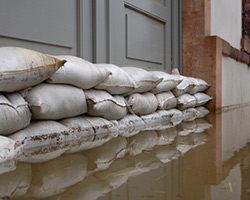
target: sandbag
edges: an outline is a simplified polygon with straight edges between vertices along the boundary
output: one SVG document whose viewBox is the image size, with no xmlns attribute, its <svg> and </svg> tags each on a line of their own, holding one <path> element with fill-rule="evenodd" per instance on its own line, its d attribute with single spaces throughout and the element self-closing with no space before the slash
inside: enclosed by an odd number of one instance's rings
<svg viewBox="0 0 250 200">
<path fill-rule="evenodd" d="M 156 94 L 162 92 L 167 92 L 175 88 L 182 80 L 181 76 L 175 75 L 171 75 L 165 72 L 159 71 L 150 71 L 150 73 L 154 74 L 156 76 L 160 79 L 163 78 L 163 80 L 156 86 L 151 90 L 149 91 L 152 92 L 154 94 Z"/>
<path fill-rule="evenodd" d="M 30 124 L 31 117 L 31 113 L 29 109 L 28 104 L 19 93 L 12 93 L 10 94 L 0 94 L 0 135 L 8 135 L 22 129 L 26 127 Z"/>
<path fill-rule="evenodd" d="M 158 109 L 163 110 L 168 109 L 175 108 L 177 104 L 177 101 L 175 97 L 171 91 L 167 92 L 165 92 L 159 93 L 155 95 L 158 101 Z"/>
<path fill-rule="evenodd" d="M 195 78 L 188 78 L 193 82 L 194 86 L 189 92 L 189 94 L 194 94 L 196 93 L 205 91 L 209 86 L 207 82 L 201 79 Z"/>
<path fill-rule="evenodd" d="M 103 68 L 108 70 L 111 71 L 111 75 L 110 75 L 102 82 L 96 86 L 94 87 L 97 89 L 105 90 L 112 94 L 116 95 L 117 94 L 123 94 L 131 91 L 136 88 L 137 88 L 137 86 L 133 78 L 125 71 L 121 68 L 115 65 L 111 64 L 96 64 L 97 67 Z"/>
<path fill-rule="evenodd" d="M 148 92 L 142 94 L 136 93 L 129 96 L 127 101 L 128 103 L 128 104 L 134 113 L 138 115 L 144 115 L 149 114 L 155 112 L 158 106 L 158 102 L 154 94 Z"/>
<path fill-rule="evenodd" d="M 80 89 L 72 86 L 67 85 L 47 84 L 43 83 L 33 88 L 29 91 L 27 96 L 25 99 L 29 104 L 32 114 L 32 119 L 52 119 L 56 120 L 75 116 L 80 115 L 87 112 L 87 105 L 84 92 Z"/>
<path fill-rule="evenodd" d="M 145 126 L 145 122 L 143 121 L 141 117 L 135 116 L 137 115 L 128 114 L 123 118 L 118 121 L 119 135 L 123 136 L 124 137 L 129 137 L 134 135 L 138 133 L 142 130 L 143 130 Z"/>
<path fill-rule="evenodd" d="M 89 89 L 104 81 L 111 73 L 108 68 L 98 67 L 98 66 L 91 63 L 78 57 L 67 55 L 63 55 L 59 56 L 55 56 L 56 58 L 67 61 L 65 65 L 54 73 L 53 75 L 46 80 L 46 82 L 51 83 L 67 84 L 75 86 L 84 89 Z"/>
<path fill-rule="evenodd" d="M 3 199 L 7 197 L 9 197 L 9 199 L 18 199 L 27 193 L 28 188 L 29 188 L 32 176 L 32 171 L 31 166 L 30 164 L 22 163 L 18 163 L 17 167 L 15 171 L 10 172 L 0 175 L 0 198 Z"/>
<path fill-rule="evenodd" d="M 135 67 L 122 67 L 122 69 L 126 71 L 135 81 L 135 83 L 139 87 L 130 92 L 126 93 L 126 95 L 129 95 L 135 93 L 143 93 L 151 90 L 159 84 L 163 79 L 164 78 L 159 78 L 155 75 L 141 68 Z"/>
<path fill-rule="evenodd" d="M 191 121 L 195 119 L 199 116 L 200 112 L 198 111 L 196 110 L 198 109 L 193 108 L 189 108 L 182 111 L 184 117 L 183 121 Z"/>
<path fill-rule="evenodd" d="M 66 188 L 75 184 L 81 181 L 85 178 L 87 171 L 88 159 L 80 154 L 75 154 L 71 155 L 64 155 L 56 159 L 38 165 L 34 165 L 32 168 L 33 171 L 32 176 L 32 180 L 31 185 L 28 191 L 29 196 L 35 198 L 46 198 L 63 192 Z"/>
<path fill-rule="evenodd" d="M 53 74 L 59 68 L 65 63 L 65 60 L 59 60 L 54 57 L 31 50 L 17 47 L 0 47 L 0 58 L 1 62 L 0 67 L 0 91 L 5 92 L 12 92 L 24 89 L 38 84 L 42 82 Z"/>
<path fill-rule="evenodd" d="M 71 140 L 72 138 L 71 134 L 69 134 L 69 129 L 65 126 L 57 122 L 53 121 L 33 121 L 29 126 L 24 129 L 17 132 L 9 136 L 12 139 L 16 142 L 18 148 L 20 148 L 20 151 L 27 149 L 58 143 L 62 141 L 65 142 L 63 141 Z"/>
<path fill-rule="evenodd" d="M 170 121 L 172 126 L 175 126 L 179 124 L 183 121 L 184 117 L 182 112 L 180 110 L 176 109 L 172 108 L 174 109 L 170 109 L 163 112 L 166 112 L 170 117 Z"/>
<path fill-rule="evenodd" d="M 183 110 L 189 108 L 195 107 L 196 103 L 196 98 L 193 96 L 188 94 L 184 94 L 178 97 L 177 98 L 177 108 L 181 110 Z"/>
<path fill-rule="evenodd" d="M 198 93 L 194 94 L 194 96 L 196 100 L 196 106 L 200 106 L 204 105 L 211 100 L 212 100 L 212 98 L 206 94 L 204 93 Z"/>
<path fill-rule="evenodd" d="M 111 120 L 117 120 L 122 118 L 127 114 L 127 110 L 124 97 L 122 96 L 112 96 L 107 92 L 106 91 L 90 89 L 90 90 L 85 91 L 88 108 L 87 114 L 93 116 L 98 116 Z"/>
<path fill-rule="evenodd" d="M 194 87 L 194 83 L 193 82 L 189 77 L 181 76 L 180 75 L 180 79 L 182 79 L 182 80 L 172 91 L 175 96 L 178 97 L 185 93 L 187 93 Z M 177 74 L 176 76 L 178 76 Z"/>
<path fill-rule="evenodd" d="M 197 117 L 198 118 L 202 118 L 206 116 L 209 112 L 209 110 L 202 106 L 197 107 L 195 108 L 199 113 Z"/>
</svg>

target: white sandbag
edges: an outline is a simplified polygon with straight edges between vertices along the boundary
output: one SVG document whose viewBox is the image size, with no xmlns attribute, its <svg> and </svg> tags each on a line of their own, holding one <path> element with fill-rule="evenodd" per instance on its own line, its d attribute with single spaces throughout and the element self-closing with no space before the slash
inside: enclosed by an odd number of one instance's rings
<svg viewBox="0 0 250 200">
<path fill-rule="evenodd" d="M 27 103 L 19 93 L 12 93 L 10 94 L 0 94 L 0 135 L 8 135 L 26 127 L 30 124 L 31 117 L 31 113 L 30 111 Z"/>
<path fill-rule="evenodd" d="M 194 94 L 196 93 L 205 91 L 209 86 L 207 82 L 201 79 L 195 78 L 191 78 L 189 79 L 193 82 L 194 86 L 189 92 L 189 94 Z"/>
<path fill-rule="evenodd" d="M 158 101 L 158 109 L 163 110 L 168 109 L 175 108 L 177 104 L 177 100 L 176 98 L 170 90 L 169 92 L 165 92 L 159 93 L 155 95 Z"/>
<path fill-rule="evenodd" d="M 127 140 L 123 137 L 118 137 L 111 140 L 99 147 L 85 151 L 81 153 L 88 158 L 89 163 L 88 167 L 88 171 L 89 171 L 93 172 L 98 170 L 98 171 L 107 169 L 115 159 L 124 157 L 126 153 L 127 144 Z"/>
<path fill-rule="evenodd" d="M 66 190 L 66 188 L 75 184 L 81 181 L 85 178 L 87 172 L 87 168 L 88 162 L 87 158 L 80 154 L 75 154 L 71 155 L 64 155 L 56 159 L 37 165 L 33 166 L 32 180 L 31 185 L 28 191 L 29 196 L 35 198 L 46 198 L 61 193 Z"/>
<path fill-rule="evenodd" d="M 170 117 L 170 121 L 172 126 L 175 126 L 179 124 L 183 121 L 184 117 L 182 112 L 180 110 L 176 109 L 170 109 L 165 111 L 167 115 L 168 114 Z"/>
<path fill-rule="evenodd" d="M 61 142 L 67 141 L 72 139 L 70 134 L 69 133 L 69 129 L 65 126 L 57 122 L 53 121 L 33 121 L 29 126 L 24 129 L 17 132 L 9 136 L 9 137 L 15 141 L 20 150 L 25 149 L 36 148 L 34 147 L 44 146 Z"/>
<path fill-rule="evenodd" d="M 126 71 L 135 81 L 135 83 L 139 87 L 130 92 L 126 93 L 126 95 L 129 95 L 135 93 L 143 93 L 151 90 L 159 84 L 163 79 L 164 78 L 159 78 L 155 75 L 141 68 L 135 67 L 122 67 L 122 69 Z"/>
<path fill-rule="evenodd" d="M 0 91 L 7 92 L 12 92 L 24 89 L 38 84 L 42 82 L 53 74 L 59 68 L 65 63 L 65 60 L 62 61 L 53 57 L 31 50 L 22 48 L 14 47 L 0 47 L 0 58 L 1 62 L 0 67 Z"/>
<path fill-rule="evenodd" d="M 71 118 L 60 121 L 63 124 L 73 131 L 75 137 L 74 142 L 72 140 L 70 143 L 69 149 L 65 152 L 68 153 L 78 152 L 80 151 L 93 148 L 100 146 L 113 138 L 118 136 L 119 131 L 117 125 L 103 118 L 97 117 L 91 117 L 83 116 L 81 117 Z"/>
<path fill-rule="evenodd" d="M 72 86 L 66 85 L 47 84 L 43 83 L 33 88 L 29 92 L 26 98 L 25 98 L 28 103 L 31 110 L 33 119 L 56 119 L 54 120 L 80 115 L 87 112 L 87 105 L 85 97 L 83 90 Z"/>
<path fill-rule="evenodd" d="M 63 55 L 59 56 L 55 56 L 56 58 L 67 61 L 63 67 L 62 67 L 58 70 L 50 77 L 45 82 L 52 83 L 67 84 L 71 85 L 76 86 L 83 89 L 89 89 L 104 81 L 111 73 L 107 68 L 100 67 L 78 57 L 67 55 Z"/>
<path fill-rule="evenodd" d="M 14 160 L 15 154 L 15 141 L 7 137 L 1 136 L 0 137 L 0 174 L 1 174 L 5 173 L 9 171 L 13 171 L 16 168 Z"/>
<path fill-rule="evenodd" d="M 162 130 L 156 131 L 158 135 L 158 145 L 163 145 L 172 144 L 175 138 L 178 134 L 177 128 L 175 127 L 171 127 L 173 128 L 169 128 Z"/>
<path fill-rule="evenodd" d="M 201 133 L 208 129 L 210 129 L 212 126 L 212 124 L 211 124 L 204 119 L 197 119 L 195 120 L 196 124 L 196 128 L 195 133 Z"/>
<path fill-rule="evenodd" d="M 193 108 L 189 108 L 182 111 L 184 117 L 183 121 L 191 121 L 197 118 L 199 115 L 200 114 L 198 110 L 197 112 L 197 109 Z"/>
<path fill-rule="evenodd" d="M 181 136 L 186 136 L 194 132 L 195 132 L 195 131 L 197 127 L 195 121 L 189 121 L 185 122 L 182 122 L 182 123 L 178 125 L 177 130 L 178 128 L 178 135 Z"/>
<path fill-rule="evenodd" d="M 32 176 L 32 171 L 31 166 L 30 164 L 22 163 L 18 163 L 16 170 L 11 172 L 0 175 L 0 198 L 9 197 L 9 199 L 18 199 L 27 193 L 28 188 L 29 188 Z"/>
<path fill-rule="evenodd" d="M 182 96 L 177 97 L 177 108 L 181 110 L 183 110 L 189 108 L 195 107 L 196 103 L 196 98 L 193 96 L 189 94 L 185 94 L 187 93 L 180 95 Z"/>
<path fill-rule="evenodd" d="M 142 118 L 135 115 L 129 114 L 123 118 L 118 121 L 119 135 L 120 135 L 124 137 L 129 137 L 135 135 L 144 129 L 145 125 L 145 123 L 142 119 Z"/>
<path fill-rule="evenodd" d="M 189 77 L 181 76 L 179 77 L 183 79 L 182 80 L 180 84 L 175 87 L 172 91 L 173 93 L 176 97 L 180 96 L 185 93 L 187 93 L 194 87 L 194 83 L 193 82 Z M 176 76 L 178 76 L 177 74 Z"/>
<path fill-rule="evenodd" d="M 117 120 L 122 118 L 127 114 L 127 110 L 124 97 L 122 96 L 112 96 L 107 92 L 106 91 L 90 89 L 90 90 L 85 91 L 85 92 L 88 108 L 87 114 L 93 116 L 98 116 L 111 120 Z"/>
<path fill-rule="evenodd" d="M 111 75 L 110 75 L 102 82 L 96 86 L 94 87 L 97 89 L 105 90 L 107 91 L 111 94 L 123 94 L 131 91 L 138 87 L 137 86 L 133 78 L 125 71 L 121 68 L 115 65 L 111 64 L 96 64 L 97 67 L 103 68 L 108 70 L 111 71 Z"/>
<path fill-rule="evenodd" d="M 159 71 L 150 71 L 150 73 L 154 74 L 156 76 L 160 79 L 163 78 L 163 79 L 156 87 L 149 91 L 152 92 L 154 94 L 156 94 L 162 92 L 167 92 L 175 88 L 182 80 L 181 76 L 175 75 L 171 75 L 165 72 Z"/>
<path fill-rule="evenodd" d="M 163 110 L 159 111 L 157 111 L 153 113 L 146 115 L 141 116 L 141 119 L 145 122 L 145 126 L 144 126 L 143 130 L 162 130 L 171 127 L 171 121 L 169 113 L 168 113 Z"/>
<path fill-rule="evenodd" d="M 209 112 L 209 110 L 202 106 L 197 107 L 195 108 L 199 113 L 197 117 L 198 118 L 202 118 L 206 116 Z"/>
<path fill-rule="evenodd" d="M 136 93 L 129 96 L 127 101 L 128 103 L 128 104 L 134 113 L 138 115 L 144 115 L 149 114 L 155 112 L 158 106 L 158 102 L 157 99 L 154 94 L 148 92 L 142 94 Z"/>
<path fill-rule="evenodd" d="M 134 156 L 139 154 L 143 152 L 141 151 L 147 150 L 151 150 L 154 146 L 158 144 L 158 136 L 156 132 L 157 131 L 144 131 L 130 138 L 129 139 L 128 152 L 129 150 L 130 155 Z"/>
<path fill-rule="evenodd" d="M 210 101 L 211 99 L 212 101 L 212 98 L 206 94 L 204 93 L 197 93 L 195 94 L 194 95 L 194 96 L 196 100 L 196 106 L 200 106 L 204 105 Z"/>
</svg>

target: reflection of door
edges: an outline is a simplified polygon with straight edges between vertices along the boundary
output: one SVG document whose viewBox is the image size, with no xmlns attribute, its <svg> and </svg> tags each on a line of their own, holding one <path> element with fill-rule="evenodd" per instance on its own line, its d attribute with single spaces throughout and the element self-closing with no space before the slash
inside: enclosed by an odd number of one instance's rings
<svg viewBox="0 0 250 200">
<path fill-rule="evenodd" d="M 95 62 L 110 62 L 121 66 L 130 65 L 134 65 L 144 67 L 146 68 L 163 69 L 170 71 L 173 60 L 172 55 L 174 51 L 173 29 L 176 24 L 178 29 L 180 17 L 175 23 L 177 24 L 172 23 L 173 9 L 175 9 L 178 18 L 179 17 L 178 12 L 180 8 L 180 1 L 176 0 L 105 0 L 96 0 L 94 5 L 96 18 L 95 25 L 96 36 L 95 41 L 96 48 L 95 49 Z M 176 38 L 180 36 L 177 31 Z M 102 11 L 104 7 L 106 11 Z M 177 54 L 180 53 L 176 51 Z"/>
</svg>

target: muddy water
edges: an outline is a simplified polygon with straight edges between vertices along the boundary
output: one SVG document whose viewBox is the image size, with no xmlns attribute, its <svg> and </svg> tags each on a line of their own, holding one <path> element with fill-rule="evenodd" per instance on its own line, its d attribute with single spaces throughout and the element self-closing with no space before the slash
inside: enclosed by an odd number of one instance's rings
<svg viewBox="0 0 250 200">
<path fill-rule="evenodd" d="M 115 138 L 96 148 L 72 154 L 66 155 L 41 163 L 17 163 L 10 161 L 0 166 L 0 195 L 5 199 L 31 199 L 76 200 L 80 199 L 93 200 L 178 200 L 182 199 L 193 200 L 250 200 L 250 107 L 244 107 L 217 114 L 210 113 L 205 119 L 182 123 L 174 128 L 158 131 L 145 131 L 129 138 L 121 137 Z M 48 156 L 51 152 L 55 154 L 62 149 L 53 147 L 48 151 L 42 151 L 29 155 L 33 162 Z"/>
</svg>

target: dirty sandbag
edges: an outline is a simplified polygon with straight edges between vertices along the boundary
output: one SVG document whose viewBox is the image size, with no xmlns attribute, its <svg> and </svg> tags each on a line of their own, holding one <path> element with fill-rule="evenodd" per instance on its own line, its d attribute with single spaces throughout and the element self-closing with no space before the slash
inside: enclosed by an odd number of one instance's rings
<svg viewBox="0 0 250 200">
<path fill-rule="evenodd" d="M 109 185 L 105 182 L 93 176 L 90 176 L 78 183 L 73 186 L 68 188 L 65 192 L 62 192 L 62 193 L 49 198 L 45 198 L 48 200 L 60 200 L 58 199 L 65 200 L 95 200 L 112 190 L 111 186 Z"/>
<path fill-rule="evenodd" d="M 59 194 L 63 192 L 66 188 L 75 184 L 81 181 L 85 178 L 87 171 L 88 159 L 84 156 L 80 154 L 73 154 L 71 155 L 64 155 L 56 159 L 49 161 L 45 163 L 41 163 L 32 167 L 33 172 L 32 175 L 32 180 L 31 185 L 28 191 L 28 196 L 35 198 L 45 198 Z"/>
<path fill-rule="evenodd" d="M 209 102 L 209 101 L 213 99 L 213 98 L 204 93 L 197 93 L 195 94 L 194 95 L 195 99 L 196 97 L 196 106 L 200 106 L 204 105 Z"/>
<path fill-rule="evenodd" d="M 96 64 L 97 67 L 103 68 L 108 70 L 111 71 L 111 75 L 110 75 L 102 82 L 96 86 L 95 87 L 96 89 L 105 90 L 109 92 L 110 94 L 117 95 L 126 93 L 131 91 L 138 87 L 137 86 L 133 78 L 125 71 L 121 68 L 115 65 L 111 64 Z"/>
<path fill-rule="evenodd" d="M 31 50 L 17 47 L 0 47 L 0 58 L 1 62 L 0 67 L 0 91 L 7 92 L 12 92 L 24 89 L 38 84 L 42 82 L 52 75 L 59 68 L 65 63 L 65 60 L 60 60 L 48 55 Z"/>
<path fill-rule="evenodd" d="M 150 73 L 154 74 L 156 76 L 160 79 L 163 78 L 163 79 L 156 87 L 149 91 L 152 92 L 154 94 L 156 94 L 162 92 L 167 92 L 175 88 L 182 80 L 181 76 L 175 75 L 171 75 L 165 72 L 159 71 L 150 71 Z"/>
<path fill-rule="evenodd" d="M 164 78 L 159 78 L 155 75 L 141 68 L 135 67 L 131 67 L 127 66 L 129 67 L 122 67 L 122 69 L 126 71 L 135 81 L 135 82 L 138 87 L 132 91 L 125 94 L 125 95 L 129 95 L 135 93 L 143 93 L 151 90 L 159 84 L 163 79 Z"/>
<path fill-rule="evenodd" d="M 72 139 L 72 137 L 69 133 L 70 130 L 65 126 L 57 122 L 53 121 L 33 121 L 29 126 L 22 130 L 18 131 L 15 133 L 9 136 L 12 139 L 16 142 L 16 144 L 20 151 L 24 149 L 28 149 L 57 143 L 66 141 Z"/>
<path fill-rule="evenodd" d="M 123 136 L 124 137 L 129 137 L 134 135 L 138 133 L 143 130 L 145 126 L 145 122 L 142 119 L 142 118 L 136 115 L 128 114 L 123 118 L 118 121 L 119 135 Z"/>
<path fill-rule="evenodd" d="M 189 77 L 181 76 L 180 75 L 180 79 L 182 79 L 182 80 L 172 91 L 175 96 L 178 97 L 185 93 L 187 93 L 194 87 L 194 83 L 193 82 Z M 177 76 L 179 75 L 174 75 Z"/>
<path fill-rule="evenodd" d="M 191 121 L 197 118 L 199 115 L 200 114 L 198 110 L 194 108 L 189 108 L 182 111 L 184 117 L 183 121 Z"/>
<path fill-rule="evenodd" d="M 141 93 L 143 94 L 135 93 L 129 96 L 127 101 L 128 103 L 128 104 L 134 113 L 135 114 L 140 115 L 144 115 L 149 114 L 155 112 L 158 106 L 158 102 L 157 99 L 154 94 L 148 92 L 146 93 Z"/>
<path fill-rule="evenodd" d="M 191 108 L 196 106 L 196 98 L 193 96 L 189 94 L 186 94 L 186 93 L 178 97 L 177 98 L 177 108 L 181 110 L 188 109 L 186 108 Z"/>
<path fill-rule="evenodd" d="M 174 108 L 172 109 L 167 110 L 165 111 L 168 115 L 169 113 L 171 125 L 174 126 L 175 126 L 181 123 L 183 120 L 184 119 L 183 114 L 180 110 Z"/>
<path fill-rule="evenodd" d="M 24 163 L 18 163 L 17 166 L 16 170 L 0 175 L 0 198 L 9 197 L 9 199 L 19 199 L 26 194 L 29 187 L 30 187 L 30 183 L 32 178 L 32 169 L 30 164 Z"/>
<path fill-rule="evenodd" d="M 88 108 L 87 114 L 93 116 L 97 116 L 102 117 L 109 120 L 117 120 L 123 118 L 127 113 L 127 109 L 124 97 L 116 95 L 117 96 L 111 96 L 108 92 L 101 90 L 90 89 L 85 91 Z"/>
<path fill-rule="evenodd" d="M 108 68 L 98 67 L 98 66 L 91 63 L 78 57 L 67 55 L 62 55 L 58 56 L 54 56 L 57 58 L 62 60 L 66 60 L 67 62 L 48 79 L 45 82 L 52 83 L 68 84 L 71 85 L 76 86 L 83 89 L 89 89 L 104 81 L 111 73 Z"/>
<path fill-rule="evenodd" d="M 85 151 L 82 152 L 83 155 L 87 157 L 89 162 L 88 167 L 88 172 L 94 172 L 107 169 L 115 159 L 124 157 L 126 153 L 127 146 L 127 142 L 126 138 L 122 137 L 116 137 L 118 138 L 113 138 L 113 139 L 96 148 Z"/>
<path fill-rule="evenodd" d="M 158 145 L 163 145 L 172 144 L 175 138 L 178 134 L 177 128 L 175 127 L 170 127 L 172 128 L 163 129 L 165 130 L 160 130 L 156 131 L 158 135 Z"/>
<path fill-rule="evenodd" d="M 159 93 L 155 95 L 158 101 L 158 109 L 163 110 L 172 109 L 170 108 L 175 108 L 177 104 L 177 100 L 176 98 L 170 90 L 169 92 L 165 92 Z"/>
<path fill-rule="evenodd" d="M 8 135 L 22 129 L 26 127 L 30 124 L 31 117 L 31 113 L 29 109 L 28 104 L 19 93 L 13 93 L 9 94 L 0 94 L 0 135 Z"/>
<path fill-rule="evenodd" d="M 56 119 L 54 120 L 71 117 L 83 114 L 83 113 L 87 112 L 87 105 L 85 97 L 83 90 L 72 86 L 66 85 L 48 84 L 44 83 L 38 85 L 34 87 L 29 91 L 27 96 L 25 99 L 29 104 L 32 114 L 32 119 Z"/>
<path fill-rule="evenodd" d="M 189 79 L 193 82 L 194 86 L 189 92 L 189 94 L 194 94 L 196 93 L 205 91 L 209 86 L 207 82 L 201 79 L 197 78 L 190 77 Z"/>
<path fill-rule="evenodd" d="M 186 136 L 194 132 L 195 132 L 197 126 L 196 125 L 195 121 L 189 121 L 185 122 L 185 121 L 183 122 L 177 126 L 178 134 L 180 136 Z"/>
<path fill-rule="evenodd" d="M 197 107 L 195 108 L 199 113 L 197 117 L 198 118 L 202 118 L 206 116 L 209 112 L 209 110 L 202 106 Z"/>
<path fill-rule="evenodd" d="M 141 153 L 145 150 L 150 150 L 155 146 L 158 144 L 158 136 L 156 132 L 157 131 L 150 130 L 152 131 L 143 131 L 136 135 L 129 138 L 128 139 L 128 150 L 130 155 L 132 156 L 137 155 Z"/>
<path fill-rule="evenodd" d="M 93 148 L 100 146 L 106 142 L 118 136 L 119 131 L 117 125 L 103 118 L 99 117 L 93 117 L 81 116 L 83 117 L 70 118 L 59 122 L 61 122 L 71 130 L 73 131 L 74 135 L 77 135 L 74 140 L 70 142 L 69 149 L 65 152 L 68 153 L 72 153 Z"/>
</svg>

